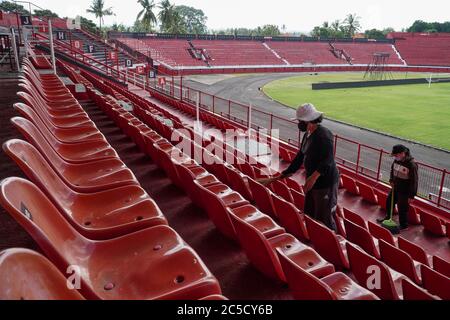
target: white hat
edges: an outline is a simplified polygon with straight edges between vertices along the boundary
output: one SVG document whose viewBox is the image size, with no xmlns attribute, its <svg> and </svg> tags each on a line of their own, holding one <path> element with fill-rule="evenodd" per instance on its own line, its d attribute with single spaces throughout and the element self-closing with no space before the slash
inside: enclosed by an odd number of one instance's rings
<svg viewBox="0 0 450 320">
<path fill-rule="evenodd" d="M 316 109 L 313 104 L 309 103 L 305 103 L 297 108 L 296 113 L 296 117 L 291 119 L 292 120 L 298 120 L 308 122 L 310 122 L 319 118 L 323 113 L 316 110 Z"/>
</svg>

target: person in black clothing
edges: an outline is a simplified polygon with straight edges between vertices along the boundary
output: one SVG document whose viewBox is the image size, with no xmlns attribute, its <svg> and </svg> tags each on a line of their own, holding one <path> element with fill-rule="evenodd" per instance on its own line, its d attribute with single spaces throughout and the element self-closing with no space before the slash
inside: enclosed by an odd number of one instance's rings
<svg viewBox="0 0 450 320">
<path fill-rule="evenodd" d="M 390 184 L 394 191 L 393 195 L 391 190 L 387 199 L 386 206 L 387 210 L 386 217 L 382 219 L 377 219 L 378 223 L 390 218 L 390 214 L 392 197 L 394 197 L 394 204 L 397 204 L 399 215 L 400 229 L 404 230 L 408 228 L 408 218 L 409 202 L 416 196 L 418 187 L 418 167 L 410 153 L 409 149 L 403 145 L 399 144 L 394 146 L 392 150 L 392 155 L 395 159 L 391 167 L 390 178 Z"/>
<path fill-rule="evenodd" d="M 324 224 L 331 229 L 336 230 L 335 216 L 337 204 L 337 197 L 339 182 L 339 173 L 334 158 L 334 151 L 333 136 L 331 131 L 321 125 L 323 118 L 323 114 L 315 109 L 312 104 L 305 104 L 297 109 L 297 117 L 299 130 L 305 133 L 302 140 L 299 152 L 288 168 L 277 177 L 266 179 L 260 182 L 266 185 L 272 183 L 273 181 L 286 178 L 292 175 L 304 165 L 306 173 L 306 181 L 304 186 L 305 196 L 305 205 L 304 212 L 308 215 Z"/>
</svg>

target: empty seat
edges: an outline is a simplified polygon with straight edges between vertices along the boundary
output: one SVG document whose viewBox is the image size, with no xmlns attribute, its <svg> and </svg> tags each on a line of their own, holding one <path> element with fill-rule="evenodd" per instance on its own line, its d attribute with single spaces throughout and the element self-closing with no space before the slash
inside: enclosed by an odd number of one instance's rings
<svg viewBox="0 0 450 320">
<path fill-rule="evenodd" d="M 356 195 L 360 195 L 359 190 L 356 184 L 354 179 L 350 177 L 343 174 L 341 176 L 343 183 L 343 187 L 350 193 Z"/>
<path fill-rule="evenodd" d="M 421 270 L 423 287 L 430 293 L 439 297 L 445 300 L 450 300 L 450 278 L 436 271 L 425 265 L 421 265 Z"/>
<path fill-rule="evenodd" d="M 254 200 L 250 190 L 246 176 L 242 175 L 242 174 L 232 167 L 228 165 L 224 165 L 225 169 L 229 178 L 229 186 L 234 190 L 239 193 L 246 199 L 249 201 L 253 201 Z"/>
<path fill-rule="evenodd" d="M 418 286 L 411 281 L 407 279 L 402 279 L 402 285 L 403 299 L 406 300 L 440 300 L 438 297 L 431 294 L 429 292 Z"/>
<path fill-rule="evenodd" d="M 344 269 L 349 269 L 349 265 L 346 253 L 346 249 L 345 245 L 346 241 L 342 236 L 336 235 L 334 231 L 331 230 L 320 222 L 316 221 L 310 217 L 305 215 L 304 219 L 309 237 L 316 251 L 323 257 L 337 268 L 341 270 Z"/>
<path fill-rule="evenodd" d="M 371 291 L 381 299 L 384 300 L 398 300 L 402 298 L 401 283 L 402 279 L 407 278 L 399 273 L 389 268 L 383 263 L 363 251 L 363 250 L 347 241 L 346 246 L 351 270 L 357 281 L 360 285 Z"/>
<path fill-rule="evenodd" d="M 290 177 L 289 177 L 285 179 L 287 186 L 293 190 L 294 190 L 300 193 L 304 194 L 304 191 L 302 185 L 298 182 Z"/>
<path fill-rule="evenodd" d="M 286 280 L 278 258 L 275 252 L 275 248 L 281 248 L 284 253 L 288 256 L 298 265 L 305 270 L 314 274 L 320 278 L 334 272 L 334 267 L 322 258 L 312 249 L 303 244 L 291 235 L 287 233 L 280 234 L 268 239 L 259 231 L 253 226 L 235 215 L 231 215 L 232 219 L 239 241 L 247 256 L 253 265 L 264 274 L 270 278 L 280 280 L 285 282 Z"/>
<path fill-rule="evenodd" d="M 398 248 L 406 252 L 410 255 L 412 259 L 425 265 L 430 266 L 430 262 L 428 256 L 422 247 L 419 246 L 400 236 L 397 238 L 398 242 Z"/>
<path fill-rule="evenodd" d="M 61 158 L 70 163 L 86 163 L 92 161 L 96 161 L 105 159 L 118 158 L 118 156 L 114 149 L 105 141 L 97 141 L 73 143 L 69 144 L 64 144 L 56 140 L 56 138 L 48 132 L 48 134 L 44 136 L 30 121 L 19 117 L 15 117 L 10 120 L 14 125 L 28 141 L 33 142 L 33 144 L 41 144 L 41 148 L 52 148 Z"/>
<path fill-rule="evenodd" d="M 372 187 L 368 185 L 357 180 L 356 183 L 356 185 L 363 199 L 370 203 L 374 204 L 378 204 L 378 199 Z"/>
<path fill-rule="evenodd" d="M 81 300 L 83 298 L 77 290 L 69 289 L 67 285 L 68 281 L 64 275 L 46 258 L 40 254 L 31 250 L 18 248 L 3 250 L 0 254 L 0 300 Z"/>
<path fill-rule="evenodd" d="M 409 254 L 384 241 L 385 240 L 379 240 L 379 246 L 381 259 L 390 267 L 406 276 L 420 286 L 421 283 L 419 266 L 421 265 L 417 263 L 417 268 Z"/>
<path fill-rule="evenodd" d="M 387 229 L 371 221 L 367 221 L 369 231 L 372 236 L 379 240 L 381 240 L 381 239 L 394 246 L 397 246 L 397 242 L 390 231 Z"/>
<path fill-rule="evenodd" d="M 301 212 L 292 204 L 281 198 L 276 195 L 272 194 L 272 199 L 275 210 L 276 215 L 279 220 L 281 225 L 290 233 L 300 240 L 304 242 L 309 242 L 309 236 L 305 225 L 304 218 L 305 215 Z"/>
<path fill-rule="evenodd" d="M 380 190 L 378 189 L 374 189 L 374 192 L 377 197 L 378 201 L 378 203 L 382 209 L 387 210 L 386 204 L 388 196 L 388 193 Z"/>
<path fill-rule="evenodd" d="M 433 269 L 438 272 L 448 277 L 450 277 L 450 263 L 447 261 L 443 259 L 438 256 L 434 255 L 432 259 L 433 263 Z"/>
<path fill-rule="evenodd" d="M 435 235 L 440 236 L 445 236 L 446 234 L 445 226 L 439 218 L 434 215 L 424 211 L 420 211 L 420 218 L 421 222 L 424 227 L 424 230 L 426 230 Z"/>
<path fill-rule="evenodd" d="M 347 236 L 347 240 L 353 243 L 358 245 L 365 251 L 369 254 L 376 258 L 380 258 L 379 252 L 376 244 L 374 239 L 370 233 L 365 229 L 361 227 L 346 219 L 344 219 L 345 230 Z"/>
<path fill-rule="evenodd" d="M 320 279 L 305 270 L 299 266 L 293 261 L 277 247 L 277 254 L 291 291 L 295 299 L 300 300 L 378 300 L 378 298 L 372 293 L 351 280 L 348 276 L 340 272 L 336 272 L 328 275 Z"/>
<path fill-rule="evenodd" d="M 420 209 L 415 206 L 411 204 L 409 205 L 408 216 L 408 223 L 412 224 L 413 225 L 419 225 L 421 224 L 420 217 Z"/>
<path fill-rule="evenodd" d="M 142 230 L 111 240 L 96 241 L 88 240 L 76 232 L 40 190 L 36 190 L 31 183 L 22 179 L 8 178 L 1 181 L 0 203 L 12 216 L 33 238 L 54 264 L 61 270 L 66 270 L 69 265 L 78 266 L 81 279 L 81 293 L 88 299 L 198 299 L 213 294 L 221 294 L 220 286 L 215 278 L 203 263 L 199 256 L 186 244 L 174 230 L 167 226 L 162 225 Z M 15 191 L 19 183 L 23 190 L 20 194 Z"/>
<path fill-rule="evenodd" d="M 289 187 L 284 183 L 280 181 L 275 181 L 270 185 L 271 187 L 273 192 L 285 200 L 290 203 L 294 203 Z"/>
<path fill-rule="evenodd" d="M 291 188 L 291 192 L 295 206 L 300 210 L 304 211 L 305 198 L 305 194 L 303 193 L 298 192 L 292 189 Z"/>
<path fill-rule="evenodd" d="M 367 229 L 366 223 L 364 219 L 361 216 L 354 212 L 344 207 L 343 210 L 343 214 L 344 218 L 350 221 L 363 228 Z"/>
<path fill-rule="evenodd" d="M 125 186 L 93 193 L 79 193 L 70 189 L 53 170 L 35 148 L 30 145 L 22 145 L 19 140 L 10 140 L 4 144 L 4 150 L 16 163 L 29 178 L 41 188 L 65 216 L 70 223 L 83 235 L 91 239 L 106 239 L 115 237 L 148 227 L 168 223 L 157 205 L 139 185 Z M 19 191 L 23 184 L 17 182 L 17 188 Z"/>
<path fill-rule="evenodd" d="M 248 179 L 249 186 L 255 202 L 258 209 L 267 214 L 273 217 L 277 217 L 276 216 L 272 200 L 271 191 L 267 188 L 261 184 L 257 182 L 251 178 Z"/>
</svg>

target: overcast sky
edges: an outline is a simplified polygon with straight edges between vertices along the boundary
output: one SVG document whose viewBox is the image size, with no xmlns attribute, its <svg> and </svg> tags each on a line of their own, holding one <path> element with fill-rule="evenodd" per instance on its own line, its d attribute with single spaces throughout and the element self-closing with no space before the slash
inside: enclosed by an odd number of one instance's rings
<svg viewBox="0 0 450 320">
<path fill-rule="evenodd" d="M 279 26 L 285 25 L 288 31 L 295 31 L 310 32 L 314 26 L 319 25 L 324 21 L 343 20 L 348 13 L 355 13 L 361 17 L 362 30 L 374 28 L 382 29 L 386 27 L 392 27 L 399 31 L 410 26 L 415 20 L 434 21 L 442 22 L 450 20 L 450 0 L 405 1 L 385 0 L 315 0 L 309 1 L 291 0 L 172 0 L 177 6 L 182 4 L 195 7 L 203 10 L 208 18 L 207 25 L 209 29 L 222 29 L 230 27 L 243 27 L 252 28 L 266 24 L 275 24 Z M 31 0 L 37 5 L 55 12 L 62 16 L 74 17 L 80 14 L 97 22 L 94 16 L 85 12 L 92 0 Z M 106 7 L 112 7 L 116 16 L 104 18 L 107 26 L 116 23 L 122 23 L 126 25 L 132 25 L 141 7 L 136 0 L 105 0 Z"/>
</svg>

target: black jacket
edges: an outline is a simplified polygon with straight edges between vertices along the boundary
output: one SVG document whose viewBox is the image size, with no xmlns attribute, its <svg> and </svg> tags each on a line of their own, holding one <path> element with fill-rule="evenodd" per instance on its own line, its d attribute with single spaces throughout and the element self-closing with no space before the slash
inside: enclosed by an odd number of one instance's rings
<svg viewBox="0 0 450 320">
<path fill-rule="evenodd" d="M 331 187 L 337 183 L 339 179 L 339 173 L 334 158 L 334 149 L 333 136 L 330 130 L 319 125 L 315 131 L 308 137 L 304 134 L 299 152 L 288 168 L 282 174 L 288 174 L 295 173 L 303 163 L 308 177 L 317 170 L 320 174 L 320 176 L 317 180 L 313 188 L 314 189 L 323 189 Z"/>
<path fill-rule="evenodd" d="M 394 161 L 391 167 L 390 178 L 390 182 L 394 184 L 394 191 L 399 193 L 408 195 L 409 198 L 413 198 L 416 196 L 418 187 L 418 167 L 413 158 L 409 156 L 402 161 Z"/>
</svg>

